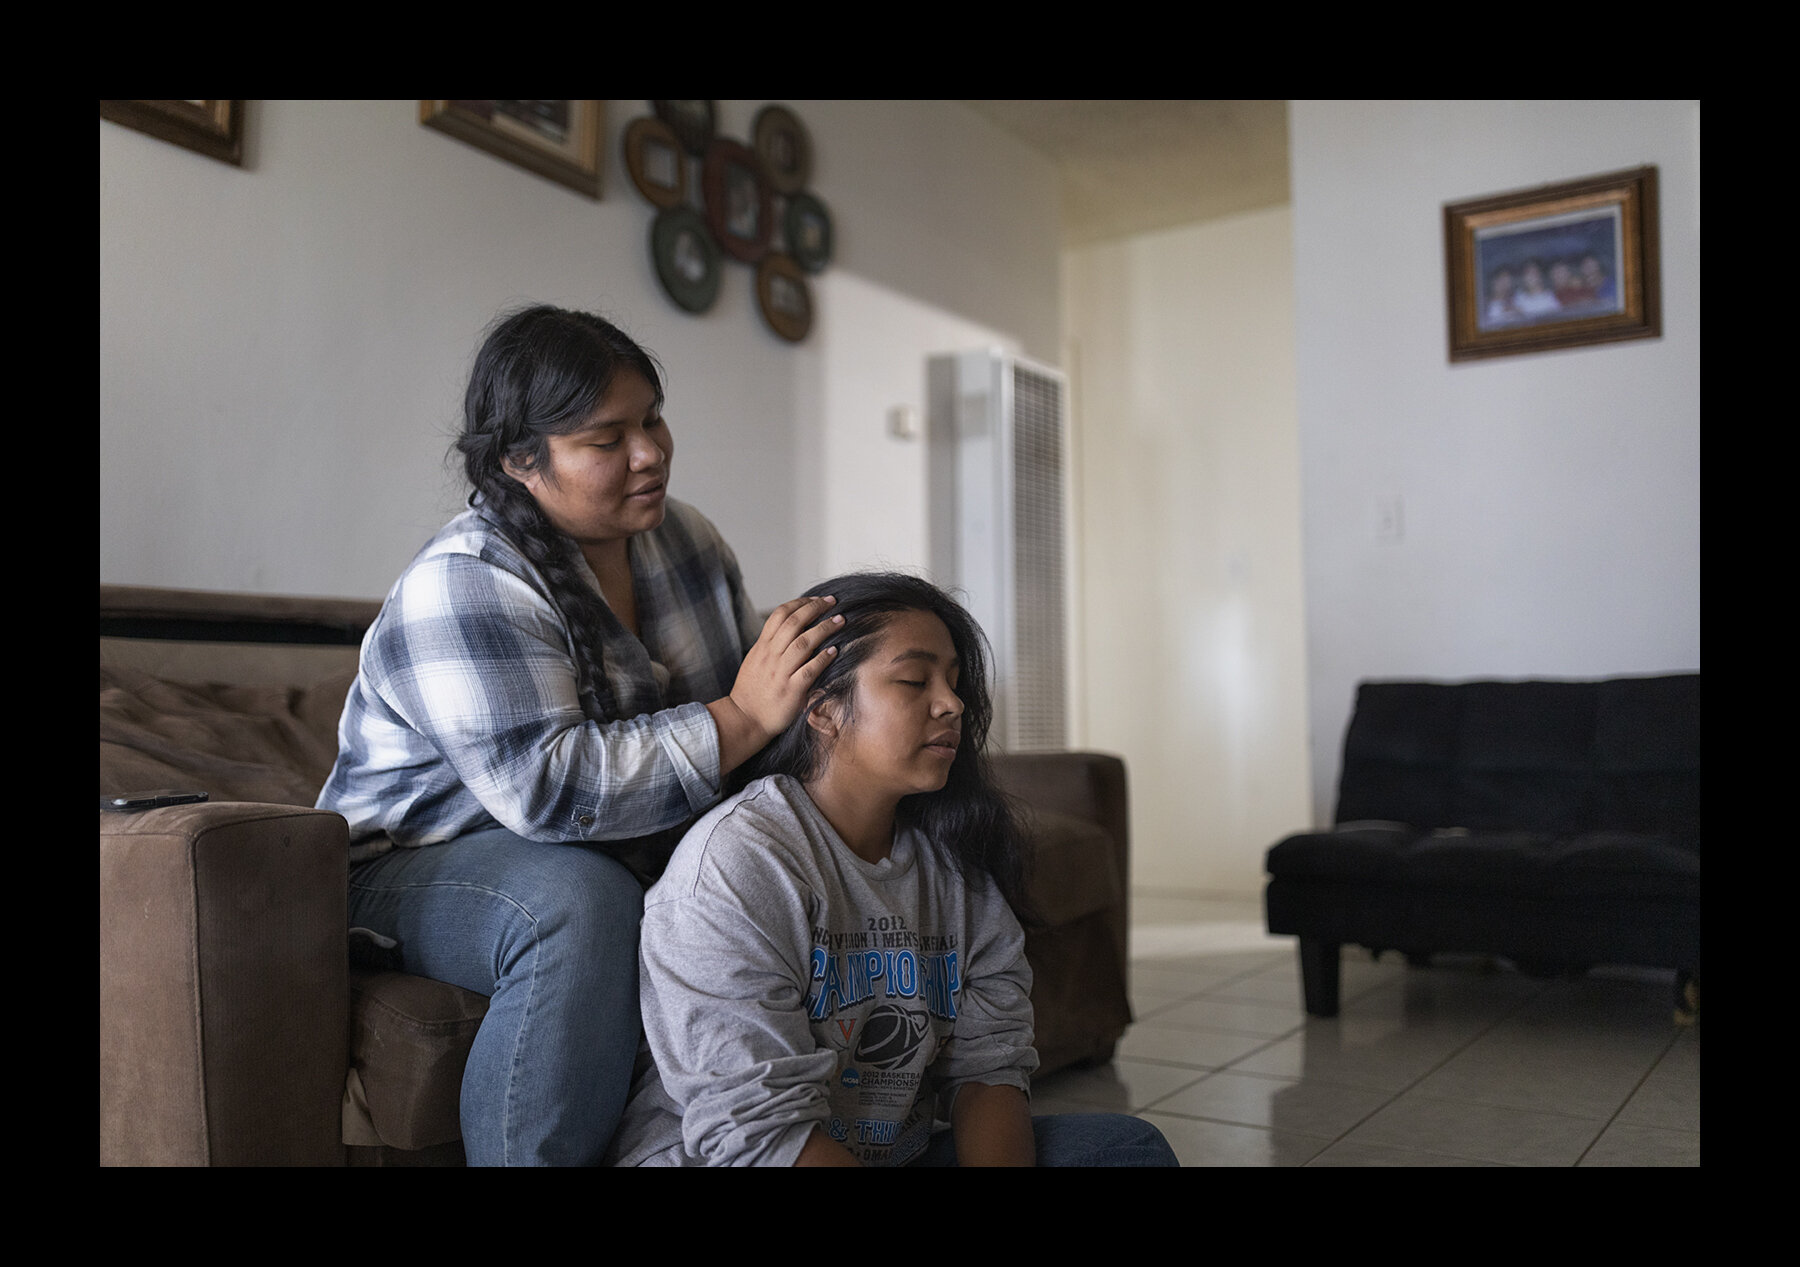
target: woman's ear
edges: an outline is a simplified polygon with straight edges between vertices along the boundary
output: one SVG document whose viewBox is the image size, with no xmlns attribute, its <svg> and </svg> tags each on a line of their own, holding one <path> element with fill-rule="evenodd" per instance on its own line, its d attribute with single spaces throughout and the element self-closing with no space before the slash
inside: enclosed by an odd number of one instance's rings
<svg viewBox="0 0 1800 1267">
<path fill-rule="evenodd" d="M 535 466 L 523 466 L 509 455 L 502 458 L 501 466 L 504 473 L 530 491 L 534 491 L 537 475 Z"/>
</svg>

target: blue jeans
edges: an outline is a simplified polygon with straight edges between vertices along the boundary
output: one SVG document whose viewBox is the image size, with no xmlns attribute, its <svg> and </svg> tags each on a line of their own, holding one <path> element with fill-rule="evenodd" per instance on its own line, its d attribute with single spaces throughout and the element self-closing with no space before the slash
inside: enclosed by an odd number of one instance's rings
<svg viewBox="0 0 1800 1267">
<path fill-rule="evenodd" d="M 1180 1163 L 1157 1127 L 1138 1118 L 1115 1113 L 1069 1113 L 1032 1116 L 1037 1165 L 1041 1167 L 1177 1167 Z M 921 1167 L 956 1166 L 953 1132 L 945 1130 L 935 1135 L 923 1154 L 908 1164 Z"/>
<path fill-rule="evenodd" d="M 588 846 L 530 842 L 500 828 L 421 848 L 397 848 L 350 871 L 349 922 L 399 940 L 405 971 L 456 985 L 491 997 L 463 1077 L 460 1109 L 465 1151 L 470 1165 L 597 1165 L 624 1109 L 641 1030 L 637 986 L 637 950 L 644 890 L 622 863 Z"/>
</svg>

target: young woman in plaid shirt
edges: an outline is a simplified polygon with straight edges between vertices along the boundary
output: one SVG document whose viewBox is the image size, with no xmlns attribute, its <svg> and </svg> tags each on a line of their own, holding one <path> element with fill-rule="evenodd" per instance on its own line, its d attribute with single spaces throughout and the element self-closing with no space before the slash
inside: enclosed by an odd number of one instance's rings
<svg viewBox="0 0 1800 1267">
<path fill-rule="evenodd" d="M 459 448 L 472 489 L 467 507 L 425 545 L 393 588 L 366 639 L 340 727 L 340 756 L 317 804 L 346 815 L 351 831 L 350 923 L 397 941 L 404 970 L 472 989 L 491 998 L 463 1080 L 461 1126 L 470 1164 L 590 1164 L 600 1159 L 623 1107 L 638 1039 L 637 934 L 644 891 L 685 827 L 718 800 L 725 777 L 794 719 L 831 653 L 818 649 L 834 627 L 830 598 L 793 599 L 758 623 L 730 549 L 703 515 L 668 495 L 673 450 L 657 365 L 626 334 L 594 315 L 538 305 L 506 316 L 489 331 L 469 379 Z"/>
</svg>

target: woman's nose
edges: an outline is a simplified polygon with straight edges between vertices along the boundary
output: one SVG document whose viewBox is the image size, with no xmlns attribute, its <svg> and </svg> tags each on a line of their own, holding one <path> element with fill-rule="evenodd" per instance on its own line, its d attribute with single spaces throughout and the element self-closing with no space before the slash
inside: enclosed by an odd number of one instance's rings
<svg viewBox="0 0 1800 1267">
<path fill-rule="evenodd" d="M 631 455 L 633 469 L 641 471 L 654 469 L 663 463 L 666 457 L 662 448 L 648 432 L 640 430 L 633 435 Z"/>
</svg>

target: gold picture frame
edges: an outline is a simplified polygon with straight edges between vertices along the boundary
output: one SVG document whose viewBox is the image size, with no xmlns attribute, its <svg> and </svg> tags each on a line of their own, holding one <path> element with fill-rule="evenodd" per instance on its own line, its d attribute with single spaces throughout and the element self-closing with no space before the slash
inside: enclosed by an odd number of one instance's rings
<svg viewBox="0 0 1800 1267">
<path fill-rule="evenodd" d="M 652 116 L 644 116 L 634 120 L 627 126 L 622 144 L 627 171 L 637 189 L 656 207 L 666 209 L 688 203 L 688 156 L 676 133 L 662 121 Z"/>
<path fill-rule="evenodd" d="M 1444 205 L 1450 361 L 1460 361 L 1661 336 L 1660 258 L 1658 232 L 1657 168 L 1647 166 Z"/>
<path fill-rule="evenodd" d="M 101 100 L 99 104 L 100 117 L 232 165 L 242 166 L 244 100 Z"/>
<path fill-rule="evenodd" d="M 788 255 L 771 252 L 763 258 L 757 270 L 756 287 L 759 308 L 767 324 L 782 339 L 796 343 L 805 339 L 812 328 L 814 317 L 813 295 L 805 271 Z"/>
<path fill-rule="evenodd" d="M 420 122 L 596 200 L 601 199 L 604 150 L 604 101 L 432 101 L 420 101 Z"/>
</svg>

